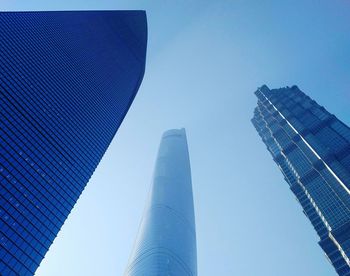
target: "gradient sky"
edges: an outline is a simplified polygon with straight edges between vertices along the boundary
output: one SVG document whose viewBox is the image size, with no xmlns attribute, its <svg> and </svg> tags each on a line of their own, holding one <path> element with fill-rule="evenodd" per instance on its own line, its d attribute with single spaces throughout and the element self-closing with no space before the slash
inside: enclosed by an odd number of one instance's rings
<svg viewBox="0 0 350 276">
<path fill-rule="evenodd" d="M 198 271 L 200 276 L 255 276 L 336 275 L 317 243 L 318 238 L 271 157 L 250 122 L 256 102 L 253 92 L 264 83 L 273 88 L 296 84 L 305 92 L 345 122 L 350 125 L 350 1 L 342 0 L 235 0 L 171 0 L 127 1 L 89 0 L 33 1 L 0 0 L 2 10 L 146 9 L 148 17 L 149 37 L 147 62 L 145 78 L 137 96 L 122 125 L 100 164 L 36 273 L 37 276 L 120 275 L 124 272 L 139 225 L 149 189 L 161 133 L 170 128 L 186 127 L 191 159 L 197 229 Z"/>
</svg>

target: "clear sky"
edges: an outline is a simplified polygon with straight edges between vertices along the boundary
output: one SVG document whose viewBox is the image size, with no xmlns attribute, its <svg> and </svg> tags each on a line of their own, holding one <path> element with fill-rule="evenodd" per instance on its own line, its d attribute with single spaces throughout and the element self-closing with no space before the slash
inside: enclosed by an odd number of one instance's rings
<svg viewBox="0 0 350 276">
<path fill-rule="evenodd" d="M 0 0 L 2 10 L 70 10 L 93 9 L 146 9 L 148 17 L 149 37 L 146 73 L 143 83 L 135 100 L 116 136 L 75 207 L 46 256 L 37 272 L 36 276 L 122 275 L 134 242 L 148 193 L 161 132 L 170 128 L 185 127 L 188 135 L 195 203 L 198 255 L 198 271 L 200 276 L 271 276 L 336 275 L 317 243 L 316 234 L 250 122 L 256 102 L 253 92 L 264 83 L 273 88 L 296 84 L 305 92 L 350 125 L 350 2 L 346 0 L 235 0 L 151 0 L 147 1 L 69 0 L 54 1 Z"/>
</svg>

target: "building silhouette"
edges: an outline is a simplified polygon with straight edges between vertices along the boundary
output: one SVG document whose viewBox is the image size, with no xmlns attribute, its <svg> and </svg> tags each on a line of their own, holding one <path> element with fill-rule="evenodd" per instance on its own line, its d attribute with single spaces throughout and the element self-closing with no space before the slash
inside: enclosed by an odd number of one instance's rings
<svg viewBox="0 0 350 276">
<path fill-rule="evenodd" d="M 191 179 L 191 171 L 185 130 L 183 129 L 166 131 L 162 136 L 155 167 L 151 192 L 141 223 L 137 239 L 126 270 L 125 275 L 129 276 L 162 275 L 186 276 L 187 275 L 196 276 L 197 274 L 195 221 Z"/>
<path fill-rule="evenodd" d="M 68 12 L 0 12 L 0 202 L 0 275 L 33 275 L 77 200 L 117 131 L 135 96 L 144 74 L 147 37 L 146 13 L 140 11 L 72 11 Z"/>
<path fill-rule="evenodd" d="M 283 174 L 285 179 L 300 203 L 305 214 L 311 222 L 320 238 L 319 243 L 339 275 L 350 275 L 350 263 L 349 259 L 350 253 L 350 128 L 301 91 L 295 86 L 270 90 L 265 84 L 255 92 L 258 99 L 258 105 L 255 110 L 252 122 Z"/>
</svg>

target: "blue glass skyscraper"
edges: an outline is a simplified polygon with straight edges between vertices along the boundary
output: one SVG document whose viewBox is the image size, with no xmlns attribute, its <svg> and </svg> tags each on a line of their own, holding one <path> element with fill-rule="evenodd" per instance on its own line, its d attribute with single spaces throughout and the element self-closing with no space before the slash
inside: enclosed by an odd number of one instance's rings
<svg viewBox="0 0 350 276">
<path fill-rule="evenodd" d="M 258 102 L 252 121 L 259 134 L 282 172 L 293 193 L 295 194 L 301 205 L 305 214 L 309 219 L 320 237 L 320 245 L 339 275 L 350 275 L 350 143 L 350 128 L 306 95 L 296 86 L 271 90 L 265 85 L 256 91 Z"/>
<path fill-rule="evenodd" d="M 146 13 L 139 11 L 99 11 L 79 12 L 0 12 L 0 225 L 0 275 L 33 275 L 81 193 L 117 131 L 137 92 L 144 74 L 147 37 Z"/>
<path fill-rule="evenodd" d="M 162 275 L 177 276 L 197 276 L 196 245 L 196 237 L 190 163 L 185 129 L 175 129 L 164 132 L 159 149 L 154 172 L 152 189 L 149 200 L 144 213 L 136 242 L 125 275 L 130 276 Z"/>
</svg>

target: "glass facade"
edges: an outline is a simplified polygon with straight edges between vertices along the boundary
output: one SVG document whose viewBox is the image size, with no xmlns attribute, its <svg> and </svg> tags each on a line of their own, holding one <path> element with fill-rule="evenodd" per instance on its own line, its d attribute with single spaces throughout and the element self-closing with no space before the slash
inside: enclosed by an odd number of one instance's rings
<svg viewBox="0 0 350 276">
<path fill-rule="evenodd" d="M 296 86 L 270 90 L 265 84 L 255 92 L 258 99 L 258 105 L 255 110 L 252 122 L 284 176 L 286 181 L 302 206 L 305 214 L 309 219 L 320 237 L 320 245 L 339 275 L 350 275 L 350 142 L 350 128 L 305 94 Z"/>
<path fill-rule="evenodd" d="M 133 101 L 144 74 L 147 37 L 147 28 L 145 12 L 140 11 L 100 11 L 72 12 L 0 12 L 0 203 L 0 275 L 33 275 L 105 152 Z"/>
<path fill-rule="evenodd" d="M 150 195 L 143 217 L 134 249 L 131 255 L 129 263 L 125 275 L 130 276 L 160 275 L 179 276 L 197 276 L 196 248 L 196 236 L 190 164 L 185 129 L 171 130 L 164 132 L 159 149 L 154 172 L 152 189 Z"/>
</svg>

